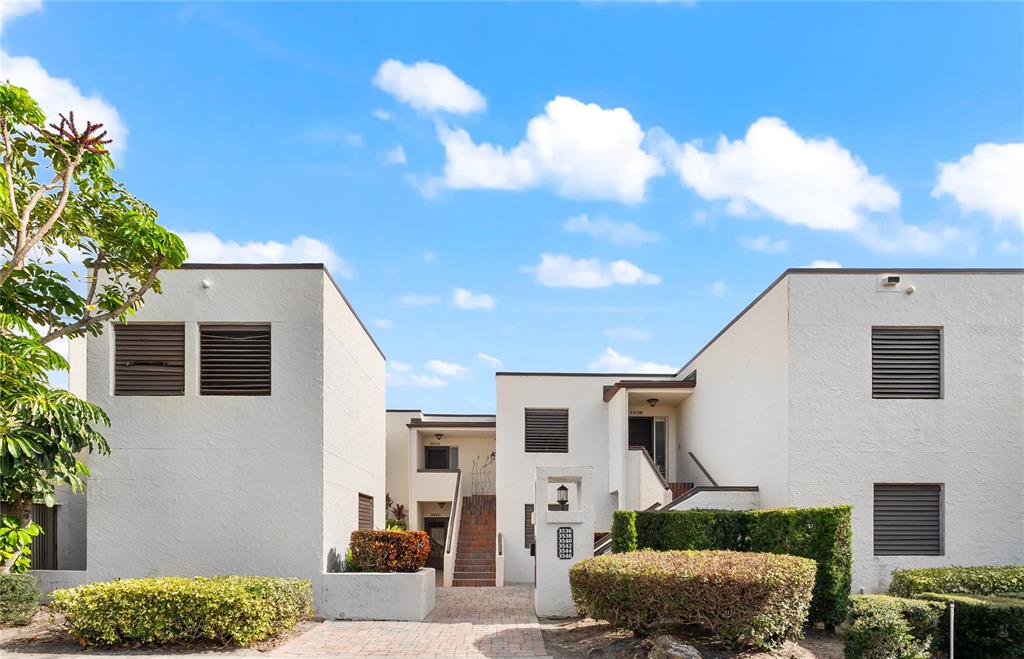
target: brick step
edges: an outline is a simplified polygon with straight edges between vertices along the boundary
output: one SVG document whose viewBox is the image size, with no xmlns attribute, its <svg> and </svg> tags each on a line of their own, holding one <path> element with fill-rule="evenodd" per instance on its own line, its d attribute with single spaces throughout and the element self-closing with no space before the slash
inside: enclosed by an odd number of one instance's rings
<svg viewBox="0 0 1024 659">
<path fill-rule="evenodd" d="M 479 580 L 463 579 L 453 579 L 452 586 L 463 587 L 495 587 L 495 579 L 483 579 Z"/>
<path fill-rule="evenodd" d="M 489 581 L 493 583 L 495 581 L 496 577 L 494 572 L 486 573 L 456 573 L 453 577 L 453 581 Z"/>
<path fill-rule="evenodd" d="M 459 551 L 456 559 L 486 560 L 494 560 L 496 554 L 492 551 L 490 552 L 478 551 Z"/>
<path fill-rule="evenodd" d="M 494 559 L 457 559 L 455 562 L 455 569 L 457 572 L 461 570 L 470 570 L 476 568 L 482 568 L 494 570 L 496 564 Z"/>
</svg>

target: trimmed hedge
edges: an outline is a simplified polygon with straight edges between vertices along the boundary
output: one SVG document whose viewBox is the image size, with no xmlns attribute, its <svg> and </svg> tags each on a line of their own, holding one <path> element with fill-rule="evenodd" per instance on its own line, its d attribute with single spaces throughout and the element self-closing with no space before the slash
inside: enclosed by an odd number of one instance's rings
<svg viewBox="0 0 1024 659">
<path fill-rule="evenodd" d="M 611 550 L 614 553 L 622 553 L 628 551 L 633 551 L 637 549 L 637 540 L 636 515 L 635 511 L 620 510 L 615 512 L 613 516 L 611 533 L 612 537 Z"/>
<path fill-rule="evenodd" d="M 39 609 L 40 594 L 35 577 L 24 573 L 5 573 L 0 575 L 0 625 L 24 625 L 28 623 Z"/>
<path fill-rule="evenodd" d="M 821 622 L 832 628 L 846 620 L 849 594 L 852 580 L 852 538 L 850 506 L 821 507 L 741 511 L 709 510 L 670 511 L 616 511 L 613 521 L 613 535 L 618 530 L 620 538 L 613 537 L 613 544 L 627 542 L 621 537 L 630 532 L 629 520 L 632 515 L 637 547 L 661 550 L 696 549 L 713 549 L 787 554 L 816 560 L 817 572 L 809 622 Z"/>
<path fill-rule="evenodd" d="M 906 569 L 893 571 L 889 590 L 894 595 L 906 597 L 928 592 L 933 593 L 992 595 L 1024 592 L 1024 565 L 1007 565 L 1005 566 L 957 566 L 937 568 Z"/>
<path fill-rule="evenodd" d="M 579 613 L 645 635 L 660 627 L 681 625 L 700 638 L 709 638 L 735 648 L 770 649 L 779 646 L 785 639 L 799 637 L 808 611 L 814 582 L 815 566 L 813 560 L 776 554 L 723 551 L 637 551 L 585 559 L 570 568 L 571 591 Z"/>
<path fill-rule="evenodd" d="M 995 659 L 1024 657 L 1024 599 L 995 595 L 973 595 L 921 593 L 920 598 L 943 603 L 946 608 L 939 629 L 949 630 L 948 603 L 955 603 L 955 652 L 958 659 Z"/>
<path fill-rule="evenodd" d="M 365 530 L 352 532 L 349 550 L 350 557 L 345 568 L 352 572 L 416 572 L 426 564 L 430 550 L 430 540 L 427 532 L 398 530 L 380 531 Z"/>
<path fill-rule="evenodd" d="M 940 648 L 944 637 L 940 625 L 945 608 L 941 603 L 916 599 L 906 599 L 884 595 L 858 595 L 850 598 L 850 609 L 844 636 L 844 656 L 848 659 L 859 659 L 927 657 Z"/>
<path fill-rule="evenodd" d="M 226 576 L 189 578 L 181 577 L 151 578 L 99 582 L 52 592 L 50 608 L 65 615 L 64 626 L 71 635 L 84 645 L 162 644 L 189 644 L 200 641 L 247 646 L 281 632 L 312 616 L 312 586 L 309 580 L 269 577 Z"/>
</svg>

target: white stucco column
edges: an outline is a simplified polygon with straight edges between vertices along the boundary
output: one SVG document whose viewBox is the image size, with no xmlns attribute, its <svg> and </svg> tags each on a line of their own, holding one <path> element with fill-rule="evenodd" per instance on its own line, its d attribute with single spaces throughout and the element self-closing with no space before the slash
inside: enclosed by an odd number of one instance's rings
<svg viewBox="0 0 1024 659">
<path fill-rule="evenodd" d="M 537 615 L 543 617 L 568 617 L 577 614 L 571 596 L 568 572 L 577 561 L 593 556 L 594 511 L 593 466 L 538 466 L 536 472 L 534 506 L 534 518 L 536 549 L 536 572 L 535 605 Z M 556 502 L 554 491 L 561 484 L 569 489 L 567 510 L 548 510 L 548 504 Z"/>
</svg>

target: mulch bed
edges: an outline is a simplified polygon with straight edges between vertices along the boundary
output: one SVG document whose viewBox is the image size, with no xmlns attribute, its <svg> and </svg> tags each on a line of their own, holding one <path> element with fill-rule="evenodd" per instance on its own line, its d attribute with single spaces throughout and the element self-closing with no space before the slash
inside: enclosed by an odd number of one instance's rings
<svg viewBox="0 0 1024 659">
<path fill-rule="evenodd" d="M 586 657 L 596 659 L 643 659 L 648 656 L 651 640 L 634 638 L 631 632 L 614 629 L 610 624 L 589 619 L 541 619 L 540 623 L 546 648 L 556 659 Z M 705 659 L 843 659 L 842 641 L 833 634 L 819 630 L 809 630 L 806 638 L 798 642 L 788 642 L 781 650 L 774 652 L 754 652 L 740 653 L 694 644 Z"/>
</svg>

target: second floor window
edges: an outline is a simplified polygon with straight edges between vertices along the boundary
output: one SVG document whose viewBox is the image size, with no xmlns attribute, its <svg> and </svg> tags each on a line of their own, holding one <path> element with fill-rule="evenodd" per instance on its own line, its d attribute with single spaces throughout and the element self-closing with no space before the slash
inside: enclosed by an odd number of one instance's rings
<svg viewBox="0 0 1024 659">
<path fill-rule="evenodd" d="M 200 395 L 267 396 L 271 395 L 271 325 L 218 325 L 200 325 Z"/>
<path fill-rule="evenodd" d="M 942 351 L 941 330 L 937 328 L 876 327 L 872 329 L 872 397 L 878 399 L 937 399 L 942 397 Z"/>
<path fill-rule="evenodd" d="M 525 452 L 554 453 L 568 453 L 568 409 L 525 409 Z"/>
</svg>

